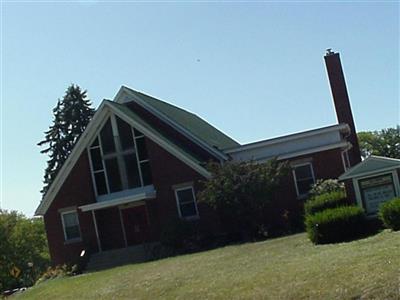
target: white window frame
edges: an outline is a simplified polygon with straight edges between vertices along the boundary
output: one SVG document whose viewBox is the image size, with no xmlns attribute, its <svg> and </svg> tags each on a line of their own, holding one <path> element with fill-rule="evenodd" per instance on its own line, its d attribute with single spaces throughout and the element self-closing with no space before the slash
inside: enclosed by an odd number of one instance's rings
<svg viewBox="0 0 400 300">
<path fill-rule="evenodd" d="M 290 167 L 292 167 L 292 172 L 294 180 L 297 196 L 299 198 L 303 198 L 307 196 L 309 194 L 307 193 L 300 194 L 299 191 L 297 183 L 297 178 L 295 169 L 303 166 L 309 165 L 311 169 L 311 173 L 314 184 L 316 182 L 314 173 L 313 166 L 312 162 L 305 162 L 307 163 L 302 163 L 294 164 Z"/>
<path fill-rule="evenodd" d="M 63 211 L 60 213 L 62 224 L 63 229 L 64 237 L 65 242 L 68 243 L 78 242 L 82 241 L 82 237 L 79 219 L 79 215 L 77 210 L 75 209 L 71 209 L 73 210 L 69 210 Z M 70 239 L 68 239 L 66 231 L 66 228 L 64 220 L 64 215 L 68 214 L 72 214 L 70 213 L 75 213 L 77 217 L 77 223 L 79 231 L 79 237 Z"/>
<path fill-rule="evenodd" d="M 344 169 L 344 171 L 346 171 L 351 167 L 349 157 L 348 150 L 343 150 L 345 151 L 341 151 L 341 156 Z"/>
<path fill-rule="evenodd" d="M 177 206 L 178 213 L 180 218 L 186 220 L 194 220 L 199 219 L 199 214 L 198 210 L 196 197 L 195 195 L 194 188 L 192 184 L 188 184 L 184 185 L 180 185 L 179 187 L 175 187 L 174 190 L 175 197 Z M 186 190 L 190 189 L 191 189 L 193 197 L 193 199 L 195 207 L 196 214 L 191 216 L 186 217 L 182 216 L 180 205 L 180 203 L 178 193 L 180 191 Z"/>
</svg>

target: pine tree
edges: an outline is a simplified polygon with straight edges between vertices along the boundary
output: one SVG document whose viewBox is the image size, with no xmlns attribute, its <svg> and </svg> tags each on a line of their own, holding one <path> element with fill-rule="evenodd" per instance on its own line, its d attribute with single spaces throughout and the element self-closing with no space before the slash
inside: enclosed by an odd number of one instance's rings
<svg viewBox="0 0 400 300">
<path fill-rule="evenodd" d="M 94 109 L 91 107 L 91 103 L 89 99 L 87 99 L 87 91 L 82 91 L 80 87 L 73 84 L 69 86 L 63 99 L 63 112 L 64 118 L 66 122 L 66 127 L 68 140 L 67 149 L 68 155 L 72 150 L 73 146 L 75 145 L 81 134 L 82 134 L 94 113 Z"/>
<path fill-rule="evenodd" d="M 49 155 L 43 181 L 44 185 L 41 191 L 42 195 L 44 196 L 76 143 L 80 136 L 82 134 L 94 113 L 94 109 L 91 107 L 91 103 L 87 96 L 87 91 L 81 91 L 80 87 L 72 84 L 66 91 L 65 95 L 62 100 L 58 100 L 56 107 L 53 110 L 54 117 L 52 126 L 46 131 L 44 140 L 38 143 L 38 146 L 48 146 L 39 152 Z"/>
</svg>

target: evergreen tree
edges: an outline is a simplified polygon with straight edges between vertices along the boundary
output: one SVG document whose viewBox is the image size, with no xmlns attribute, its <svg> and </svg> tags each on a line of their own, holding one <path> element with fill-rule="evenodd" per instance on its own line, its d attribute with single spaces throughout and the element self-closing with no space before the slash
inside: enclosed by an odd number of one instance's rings
<svg viewBox="0 0 400 300">
<path fill-rule="evenodd" d="M 41 191 L 44 197 L 51 184 L 79 138 L 85 129 L 94 113 L 94 109 L 91 107 L 91 103 L 87 96 L 87 92 L 81 90 L 79 86 L 73 84 L 68 87 L 62 100 L 58 100 L 57 104 L 53 111 L 54 116 L 53 123 L 45 133 L 45 137 L 43 141 L 39 142 L 38 146 L 48 145 L 46 149 L 41 150 L 41 153 L 48 154 L 49 158 L 44 176 L 44 185 Z"/>
<path fill-rule="evenodd" d="M 94 113 L 94 109 L 91 107 L 91 103 L 89 99 L 87 99 L 87 91 L 82 91 L 80 87 L 73 84 L 69 86 L 63 99 L 63 115 L 65 122 L 66 129 L 68 133 L 67 136 L 67 149 L 68 154 L 71 152 L 73 147 L 76 143 L 80 136 L 83 132 L 91 119 Z"/>
</svg>

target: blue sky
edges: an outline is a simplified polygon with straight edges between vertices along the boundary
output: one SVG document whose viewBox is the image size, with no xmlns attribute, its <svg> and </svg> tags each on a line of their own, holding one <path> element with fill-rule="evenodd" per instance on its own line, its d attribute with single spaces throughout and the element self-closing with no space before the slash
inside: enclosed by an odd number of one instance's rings
<svg viewBox="0 0 400 300">
<path fill-rule="evenodd" d="M 331 48 L 340 52 L 345 73 L 357 129 L 361 131 L 395 126 L 399 121 L 399 4 L 395 2 L 278 3 L 274 2 L 187 3 L 177 2 L 161 3 L 109 2 L 27 2 L 3 1 L 1 14 L 2 34 L 1 145 L 2 175 L 1 208 L 18 210 L 32 216 L 41 198 L 40 192 L 46 157 L 40 154 L 36 143 L 41 140 L 52 119 L 51 111 L 70 83 L 75 83 L 87 90 L 96 108 L 103 98 L 112 99 L 122 84 L 150 94 L 196 113 L 238 141 L 244 143 L 333 124 L 336 120 L 323 59 L 325 48 Z"/>
</svg>

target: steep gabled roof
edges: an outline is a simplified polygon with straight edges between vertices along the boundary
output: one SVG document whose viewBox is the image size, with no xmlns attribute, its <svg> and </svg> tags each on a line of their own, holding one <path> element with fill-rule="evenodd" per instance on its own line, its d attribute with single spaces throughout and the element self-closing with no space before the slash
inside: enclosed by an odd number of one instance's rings
<svg viewBox="0 0 400 300">
<path fill-rule="evenodd" d="M 124 105 L 112 102 L 113 101 L 104 100 L 99 107 L 75 146 L 55 178 L 48 191 L 36 210 L 35 215 L 44 215 L 60 189 L 81 155 L 83 151 L 87 148 L 88 144 L 100 129 L 100 124 L 109 116 L 110 112 L 116 115 L 136 129 L 140 131 L 148 138 L 160 146 L 206 178 L 211 176 L 209 172 L 201 165 L 201 162 L 178 146 L 166 136 L 158 132 L 156 128 L 147 123 L 147 122 Z"/>
<path fill-rule="evenodd" d="M 192 113 L 163 101 L 134 90 L 123 86 L 114 99 L 115 102 L 122 103 L 131 101 L 135 101 L 165 121 L 168 122 L 179 131 L 185 135 L 187 135 L 192 138 L 195 142 L 199 142 L 207 145 L 209 149 L 216 151 L 218 149 L 219 156 L 226 157 L 224 153 L 219 150 L 240 146 L 240 144 L 198 116 Z"/>
<path fill-rule="evenodd" d="M 366 176 L 373 173 L 387 171 L 396 169 L 400 167 L 400 159 L 389 158 L 387 157 L 375 156 L 371 155 L 363 161 L 348 170 L 343 174 L 339 178 L 339 180 L 343 180 L 356 177 Z"/>
</svg>

